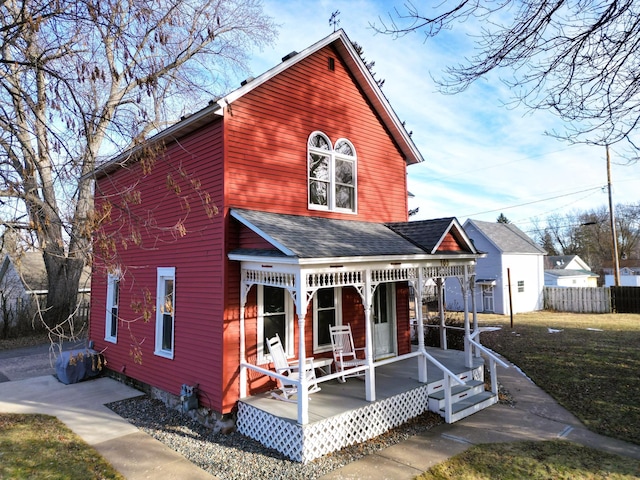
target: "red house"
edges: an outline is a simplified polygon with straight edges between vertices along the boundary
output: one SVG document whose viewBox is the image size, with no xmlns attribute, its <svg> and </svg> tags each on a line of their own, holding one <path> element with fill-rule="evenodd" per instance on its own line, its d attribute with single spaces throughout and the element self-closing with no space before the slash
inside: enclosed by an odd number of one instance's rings
<svg viewBox="0 0 640 480">
<path fill-rule="evenodd" d="M 343 31 L 338 31 L 303 51 L 286 56 L 279 65 L 151 138 L 148 142 L 104 164 L 96 173 L 96 210 L 101 224 L 95 236 L 90 339 L 105 356 L 110 370 L 185 400 L 193 386 L 200 405 L 220 415 L 233 414 L 238 430 L 303 463 L 357 441 L 369 439 L 431 408 L 451 422 L 497 401 L 497 388 L 484 393 L 477 324 L 468 317 L 476 309 L 465 300 L 466 348 L 464 353 L 424 347 L 422 309 L 410 319 L 410 291 L 419 306 L 424 285 L 431 278 L 441 289 L 444 277 L 458 277 L 465 292 L 472 290 L 477 252 L 455 218 L 408 223 L 406 167 L 422 161 L 421 155 Z M 268 392 L 278 388 L 266 341 L 278 333 L 288 357 L 303 364 L 311 356 L 326 367 L 310 403 L 307 378 L 296 379 L 298 393 L 291 403 L 275 400 Z M 350 324 L 356 346 L 365 348 L 364 380 L 337 381 L 328 326 Z M 455 384 L 463 385 L 475 403 L 459 404 Z M 446 348 L 444 314 L 441 308 L 442 347 Z M 418 329 L 418 346 L 411 344 L 411 329 Z"/>
</svg>

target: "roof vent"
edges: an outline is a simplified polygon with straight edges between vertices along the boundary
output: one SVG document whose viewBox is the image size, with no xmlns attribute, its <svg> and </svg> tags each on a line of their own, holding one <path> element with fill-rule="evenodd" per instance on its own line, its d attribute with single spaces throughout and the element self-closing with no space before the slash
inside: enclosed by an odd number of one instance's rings
<svg viewBox="0 0 640 480">
<path fill-rule="evenodd" d="M 255 77 L 251 76 L 241 82 L 241 86 L 245 86 L 248 83 L 254 80 L 254 78 Z"/>
<path fill-rule="evenodd" d="M 282 57 L 282 62 L 284 62 L 297 55 L 298 53 L 297 51 L 293 51 L 286 55 L 287 56 Z"/>
</svg>

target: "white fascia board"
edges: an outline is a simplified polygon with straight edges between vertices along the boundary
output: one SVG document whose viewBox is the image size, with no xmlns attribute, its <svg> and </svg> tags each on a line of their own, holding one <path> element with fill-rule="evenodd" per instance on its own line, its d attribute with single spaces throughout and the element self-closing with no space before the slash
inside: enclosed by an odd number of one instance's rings
<svg viewBox="0 0 640 480">
<path fill-rule="evenodd" d="M 451 230 L 455 226 L 462 237 L 464 241 L 471 250 L 474 256 L 478 257 L 483 258 L 484 254 L 480 254 L 471 240 L 467 235 L 459 221 L 454 217 L 447 228 L 443 233 L 439 240 L 435 245 L 431 252 L 432 256 L 436 254 L 437 250 L 447 235 Z"/>
</svg>

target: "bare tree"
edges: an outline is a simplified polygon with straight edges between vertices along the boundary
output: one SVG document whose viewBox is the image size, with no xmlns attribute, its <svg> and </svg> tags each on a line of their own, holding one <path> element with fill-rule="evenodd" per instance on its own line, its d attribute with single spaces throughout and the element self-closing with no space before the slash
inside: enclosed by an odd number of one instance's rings
<svg viewBox="0 0 640 480">
<path fill-rule="evenodd" d="M 263 13 L 260 0 L 64 0 L 8 0 L 0 3 L 3 24 L 0 28 L 0 174 L 2 181 L 0 188 L 0 218 L 6 222 L 22 215 L 29 219 L 22 226 L 33 229 L 45 261 L 49 288 L 44 318 L 49 327 L 65 322 L 75 309 L 79 278 L 90 251 L 91 233 L 94 225 L 92 172 L 100 161 L 138 143 L 181 114 L 228 89 L 227 82 L 231 75 L 246 70 L 249 49 L 271 43 L 275 37 L 274 21 Z"/>
<path fill-rule="evenodd" d="M 640 56 L 640 4 L 633 0 L 590 0 L 575 2 L 560 0 L 447 0 L 432 7 L 419 7 L 407 2 L 403 10 L 397 10 L 373 27 L 378 31 L 398 37 L 414 31 L 423 31 L 428 39 L 457 26 L 460 22 L 475 21 L 482 27 L 474 38 L 476 53 L 459 65 L 448 68 L 441 85 L 445 91 L 455 92 L 463 90 L 476 80 L 495 70 L 505 67 L 509 74 L 504 81 L 511 87 L 517 100 L 530 108 L 551 110 L 568 123 L 567 131 L 557 136 L 571 142 L 607 145 L 626 140 L 637 150 L 634 138 L 640 115 L 640 78 L 637 73 Z"/>
</svg>

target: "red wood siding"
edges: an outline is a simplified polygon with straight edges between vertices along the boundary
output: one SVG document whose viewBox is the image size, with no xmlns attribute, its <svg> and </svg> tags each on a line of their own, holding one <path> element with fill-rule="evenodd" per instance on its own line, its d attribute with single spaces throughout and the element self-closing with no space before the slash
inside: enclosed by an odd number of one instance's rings
<svg viewBox="0 0 640 480">
<path fill-rule="evenodd" d="M 222 120 L 180 140 L 180 145 L 170 144 L 148 173 L 143 172 L 140 162 L 98 181 L 96 199 L 98 209 L 108 200 L 113 206 L 110 222 L 101 231 L 114 238 L 115 255 L 108 261 L 100 248 L 100 230 L 96 240 L 90 335 L 97 348 L 104 351 L 110 369 L 178 395 L 182 384 L 198 384 L 204 393 L 199 399 L 219 412 L 222 408 L 222 373 L 219 368 L 223 353 L 223 315 L 225 291 L 225 271 L 222 214 L 209 218 L 205 210 L 207 194 L 215 205 L 222 206 Z M 155 356 L 155 311 L 157 267 L 176 267 L 174 359 Z M 106 278 L 105 268 L 109 263 L 122 265 L 123 276 L 120 289 L 120 316 L 129 323 L 120 323 L 117 345 L 104 341 Z M 129 203 L 129 210 L 120 210 L 123 196 L 118 192 L 139 191 L 141 204 Z M 144 321 L 138 305 L 146 304 L 151 314 L 149 321 Z M 136 246 L 130 232 L 134 228 L 142 242 L 140 246 Z"/>
<path fill-rule="evenodd" d="M 463 251 L 464 249 L 460 242 L 458 242 L 451 232 L 447 233 L 447 234 L 438 248 L 437 251 L 442 252 L 446 251 L 450 252 L 455 251 Z"/>
<path fill-rule="evenodd" d="M 274 212 L 380 222 L 407 220 L 407 192 L 405 163 L 397 149 L 343 64 L 332 49 L 328 47 L 303 60 L 232 104 L 226 118 L 229 170 L 227 201 L 229 206 Z M 357 154 L 358 215 L 308 210 L 307 191 L 307 141 L 310 134 L 317 130 L 324 132 L 334 144 L 338 138 L 347 138 L 354 144 Z M 329 56 L 336 58 L 335 71 L 328 70 L 327 65 Z"/>
</svg>

